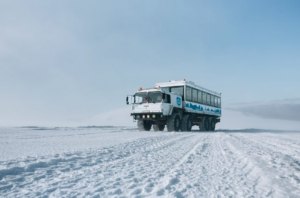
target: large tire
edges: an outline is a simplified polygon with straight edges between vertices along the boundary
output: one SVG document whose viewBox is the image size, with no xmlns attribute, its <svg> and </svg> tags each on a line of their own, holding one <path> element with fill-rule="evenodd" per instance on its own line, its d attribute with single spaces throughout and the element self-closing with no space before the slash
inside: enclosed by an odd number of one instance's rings
<svg viewBox="0 0 300 198">
<path fill-rule="evenodd" d="M 205 125 L 206 131 L 211 131 L 211 122 L 209 121 L 211 121 L 210 117 L 207 117 L 206 120 Z"/>
<path fill-rule="evenodd" d="M 167 130 L 170 132 L 175 131 L 179 131 L 180 127 L 180 115 L 178 113 L 174 113 L 173 115 L 168 118 L 167 123 Z"/>
<path fill-rule="evenodd" d="M 203 116 L 201 122 L 199 126 L 201 132 L 202 131 L 209 131 L 210 126 L 209 125 L 209 118 L 205 116 Z"/>
<path fill-rule="evenodd" d="M 192 126 L 192 122 L 191 117 L 190 115 L 184 115 L 182 119 L 181 126 L 181 131 L 191 131 Z"/>
<path fill-rule="evenodd" d="M 210 117 L 210 131 L 214 131 L 215 129 L 216 122 L 214 117 Z"/>
<path fill-rule="evenodd" d="M 154 131 L 163 131 L 165 127 L 165 125 L 163 124 L 154 124 L 153 127 Z"/>
<path fill-rule="evenodd" d="M 139 131 L 150 131 L 152 124 L 148 121 L 142 120 L 138 120 L 137 124 Z"/>
</svg>

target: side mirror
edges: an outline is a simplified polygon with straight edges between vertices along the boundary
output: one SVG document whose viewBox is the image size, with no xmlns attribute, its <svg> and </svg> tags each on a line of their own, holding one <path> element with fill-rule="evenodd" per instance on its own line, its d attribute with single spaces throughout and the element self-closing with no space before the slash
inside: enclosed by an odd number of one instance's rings
<svg viewBox="0 0 300 198">
<path fill-rule="evenodd" d="M 128 105 L 129 104 L 128 99 L 128 95 L 126 98 L 126 104 Z"/>
<path fill-rule="evenodd" d="M 165 93 L 162 94 L 162 99 L 165 100 Z"/>
</svg>

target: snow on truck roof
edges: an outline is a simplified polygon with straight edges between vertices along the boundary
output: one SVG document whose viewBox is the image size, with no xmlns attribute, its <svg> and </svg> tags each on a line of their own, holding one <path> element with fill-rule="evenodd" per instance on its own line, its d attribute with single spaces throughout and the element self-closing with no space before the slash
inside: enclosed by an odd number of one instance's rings
<svg viewBox="0 0 300 198">
<path fill-rule="evenodd" d="M 182 86 L 186 85 L 191 87 L 196 88 L 203 91 L 208 92 L 208 93 L 216 95 L 221 97 L 221 93 L 218 93 L 214 91 L 210 90 L 195 84 L 194 82 L 190 81 L 184 81 L 186 80 L 180 81 L 173 81 L 175 80 L 167 82 L 160 83 L 156 83 L 156 87 L 169 87 L 178 86 Z"/>
</svg>

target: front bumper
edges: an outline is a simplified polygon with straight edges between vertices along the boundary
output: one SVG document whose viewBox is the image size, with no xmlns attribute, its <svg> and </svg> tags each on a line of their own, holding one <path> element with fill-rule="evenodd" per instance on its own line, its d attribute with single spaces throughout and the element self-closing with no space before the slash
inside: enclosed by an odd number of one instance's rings
<svg viewBox="0 0 300 198">
<path fill-rule="evenodd" d="M 134 119 L 137 120 L 165 120 L 166 118 L 162 113 L 158 113 L 155 112 L 151 113 L 131 113 L 131 117 L 132 115 Z"/>
</svg>

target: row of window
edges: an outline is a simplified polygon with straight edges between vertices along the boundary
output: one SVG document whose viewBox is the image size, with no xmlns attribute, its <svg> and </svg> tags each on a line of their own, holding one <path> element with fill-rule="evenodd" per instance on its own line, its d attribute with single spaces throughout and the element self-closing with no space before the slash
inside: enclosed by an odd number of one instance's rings
<svg viewBox="0 0 300 198">
<path fill-rule="evenodd" d="M 188 87 L 187 85 L 186 90 L 186 100 L 194 102 L 199 103 L 216 107 L 221 107 L 221 101 L 220 97 L 215 96 L 210 94 L 203 91 L 198 90 L 194 88 Z"/>
</svg>

